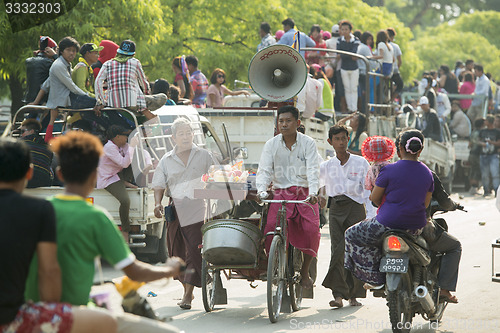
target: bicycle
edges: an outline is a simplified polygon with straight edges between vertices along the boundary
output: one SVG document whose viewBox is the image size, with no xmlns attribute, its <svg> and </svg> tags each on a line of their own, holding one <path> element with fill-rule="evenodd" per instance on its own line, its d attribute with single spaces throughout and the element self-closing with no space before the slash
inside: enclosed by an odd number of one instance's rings
<svg viewBox="0 0 500 333">
<path fill-rule="evenodd" d="M 307 198 L 303 200 L 260 200 L 264 203 L 280 203 L 281 207 L 277 215 L 277 223 L 274 231 L 267 233 L 264 237 L 274 235 L 271 245 L 268 258 L 267 275 L 267 302 L 269 319 L 273 323 L 277 322 L 283 302 L 285 293 L 288 288 L 289 295 L 286 295 L 290 301 L 292 310 L 297 312 L 300 308 L 302 299 L 302 293 L 300 269 L 303 261 L 302 252 L 294 248 L 291 244 L 287 247 L 288 242 L 286 210 L 286 204 L 290 203 L 310 205 Z"/>
</svg>

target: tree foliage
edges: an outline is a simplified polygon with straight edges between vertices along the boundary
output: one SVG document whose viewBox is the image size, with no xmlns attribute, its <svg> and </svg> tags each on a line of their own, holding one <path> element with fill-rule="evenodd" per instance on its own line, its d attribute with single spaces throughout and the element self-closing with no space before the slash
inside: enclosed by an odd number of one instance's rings
<svg viewBox="0 0 500 333">
<path fill-rule="evenodd" d="M 423 62 L 426 70 L 436 69 L 443 64 L 447 64 L 452 70 L 457 60 L 473 59 L 477 63 L 482 63 L 486 72 L 491 72 L 493 77 L 500 78 L 500 50 L 493 45 L 489 43 L 487 39 L 479 34 L 472 32 L 459 33 L 452 31 L 445 31 L 437 35 L 427 35 L 418 39 L 415 43 L 415 47 L 420 58 Z"/>
<path fill-rule="evenodd" d="M 454 24 L 444 23 L 438 26 L 426 30 L 424 34 L 413 43 L 420 59 L 424 62 L 425 70 L 436 69 L 442 64 L 446 64 L 452 68 L 457 60 L 465 61 L 467 59 L 472 59 L 477 63 L 482 63 L 486 72 L 491 72 L 494 78 L 500 78 L 500 37 L 494 27 L 500 26 L 500 13 L 491 11 L 485 11 L 461 16 Z"/>
<path fill-rule="evenodd" d="M 372 6 L 384 6 L 391 12 L 395 13 L 402 22 L 412 30 L 418 27 L 422 30 L 446 22 L 456 19 L 463 14 L 471 13 L 477 11 L 498 10 L 498 0 L 364 0 L 364 2 Z"/>
</svg>

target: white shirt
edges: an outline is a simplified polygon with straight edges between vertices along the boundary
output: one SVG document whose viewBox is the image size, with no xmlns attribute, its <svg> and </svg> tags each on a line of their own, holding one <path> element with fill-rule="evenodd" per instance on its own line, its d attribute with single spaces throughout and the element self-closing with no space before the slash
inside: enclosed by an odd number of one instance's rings
<svg viewBox="0 0 500 333">
<path fill-rule="evenodd" d="M 343 166 L 336 156 L 320 164 L 320 187 L 325 187 L 326 193 L 327 196 L 332 197 L 340 195 L 345 195 L 360 204 L 366 203 L 371 191 L 369 191 L 364 188 L 365 180 L 366 175 L 369 169 L 369 163 L 362 157 L 351 153 L 348 160 Z"/>
<path fill-rule="evenodd" d="M 483 95 L 488 96 L 490 85 L 489 79 L 487 78 L 485 74 L 483 74 L 483 75 L 477 78 L 475 84 L 475 88 L 474 95 Z M 479 99 L 474 98 L 471 105 L 473 106 L 477 106 L 481 105 L 482 101 Z"/>
<path fill-rule="evenodd" d="M 326 48 L 329 49 L 336 50 L 337 48 L 337 42 L 339 37 L 332 37 L 326 41 Z M 326 54 L 328 54 L 328 56 L 332 56 L 332 58 L 329 58 L 329 60 L 333 67 L 334 63 L 335 65 L 337 53 L 331 52 Z M 332 69 L 336 70 L 340 70 L 341 63 L 341 59 L 336 63 L 336 67 Z"/>
<path fill-rule="evenodd" d="M 385 63 L 393 64 L 394 56 L 392 47 L 391 47 L 385 44 L 387 43 L 381 42 L 377 45 L 378 56 L 379 55 L 381 54 L 380 50 L 383 50 L 383 55 L 382 62 Z"/>
<path fill-rule="evenodd" d="M 398 44 L 391 42 L 390 43 L 391 47 L 392 45 L 394 58 L 393 68 L 393 72 L 395 73 L 399 73 L 398 60 L 398 56 L 402 56 L 402 53 L 400 48 Z"/>
<path fill-rule="evenodd" d="M 309 188 L 309 195 L 317 195 L 319 188 L 319 164 L 317 148 L 314 139 L 301 133 L 297 133 L 297 138 L 296 143 L 292 145 L 291 150 L 287 148 L 281 133 L 266 142 L 263 149 L 257 173 L 256 184 L 258 192 L 263 192 L 267 190 L 268 185 L 272 182 L 274 188 L 283 189 L 289 188 L 293 186 L 297 186 Z"/>
<path fill-rule="evenodd" d="M 451 105 L 450 101 L 448 97 L 445 93 L 439 92 L 436 95 L 436 110 L 438 114 L 439 117 L 444 120 L 446 118 L 447 118 L 451 111 Z"/>
<path fill-rule="evenodd" d="M 152 184 L 152 188 L 157 189 L 168 189 L 172 198 L 177 199 L 194 199 L 194 189 L 204 189 L 204 184 L 201 179 L 202 175 L 208 172 L 210 166 L 216 164 L 210 152 L 193 144 L 188 160 L 187 165 L 185 165 L 176 154 L 177 147 L 166 154 L 162 157 L 154 173 Z"/>
<path fill-rule="evenodd" d="M 323 87 L 320 81 L 311 77 L 309 73 L 306 82 L 302 90 L 298 93 L 297 98 L 297 107 L 301 114 L 303 118 L 310 118 L 314 116 L 315 112 L 319 110 L 323 102 L 322 94 L 323 90 Z"/>
</svg>

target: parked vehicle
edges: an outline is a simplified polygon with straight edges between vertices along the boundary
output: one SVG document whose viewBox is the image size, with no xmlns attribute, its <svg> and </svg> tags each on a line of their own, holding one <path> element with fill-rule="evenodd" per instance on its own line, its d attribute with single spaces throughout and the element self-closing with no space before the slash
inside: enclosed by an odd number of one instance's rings
<svg viewBox="0 0 500 333">
<path fill-rule="evenodd" d="M 171 136 L 171 126 L 174 120 L 180 117 L 189 119 L 194 130 L 194 143 L 211 151 L 214 155 L 222 160 L 228 157 L 228 151 L 224 143 L 218 136 L 215 130 L 208 120 L 199 114 L 196 109 L 191 106 L 164 106 L 154 112 L 158 115 L 159 123 L 146 124 L 138 126 L 139 131 L 132 132 L 131 137 L 136 133 L 139 142 L 136 150 L 137 156 L 133 162 L 134 174 L 144 171 L 139 165 L 145 165 L 145 150 L 151 157 L 153 166 L 144 177 L 146 182 L 141 188 L 128 188 L 127 191 L 131 201 L 130 210 L 131 230 L 129 234 L 129 245 L 134 253 L 151 262 L 165 262 L 168 256 L 166 246 L 166 225 L 163 219 L 155 218 L 154 213 L 155 204 L 154 197 L 154 192 L 150 185 L 155 168 L 162 156 L 174 147 Z M 109 193 L 103 189 L 95 189 L 87 200 L 91 203 L 105 208 L 118 226 L 121 224 L 119 216 L 119 202 Z M 26 194 L 44 198 L 62 193 L 63 189 L 57 186 L 26 189 Z M 22 118 L 22 114 L 32 111 L 39 112 L 47 111 L 46 107 L 34 106 L 25 106 L 19 110 L 15 119 Z M 55 137 L 66 130 L 66 125 L 63 121 L 61 132 L 54 132 Z M 123 109 L 118 110 L 129 114 L 137 121 L 133 113 Z M 12 129 L 8 135 L 16 135 Z M 14 124 L 11 128 L 16 128 L 19 124 Z M 82 112 L 94 112 L 90 109 Z"/>
</svg>

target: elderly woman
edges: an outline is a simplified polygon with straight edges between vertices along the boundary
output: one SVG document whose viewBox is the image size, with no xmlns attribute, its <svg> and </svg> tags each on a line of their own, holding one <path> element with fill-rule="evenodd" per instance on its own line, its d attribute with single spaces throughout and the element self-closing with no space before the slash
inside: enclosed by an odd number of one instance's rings
<svg viewBox="0 0 500 333">
<path fill-rule="evenodd" d="M 174 212 L 166 212 L 167 226 L 167 243 L 169 256 L 178 256 L 185 259 L 187 269 L 181 280 L 184 287 L 184 294 L 182 300 L 177 304 L 183 309 L 191 309 L 194 287 L 201 287 L 201 269 L 202 259 L 199 246 L 202 242 L 201 227 L 204 221 L 206 206 L 204 200 L 194 199 L 194 189 L 203 188 L 201 176 L 206 173 L 211 165 L 215 164 L 214 160 L 208 151 L 197 146 L 193 143 L 194 135 L 190 122 L 185 118 L 177 118 L 172 125 L 172 138 L 175 144 L 175 148 L 163 156 L 155 171 L 152 183 L 154 189 L 155 203 L 155 216 L 161 218 L 163 212 L 162 199 L 166 188 L 175 208 Z"/>
<path fill-rule="evenodd" d="M 347 230 L 345 234 L 345 268 L 353 272 L 355 277 L 365 282 L 365 289 L 376 289 L 381 288 L 385 282 L 385 274 L 379 271 L 381 256 L 382 235 L 389 229 L 400 229 L 415 234 L 420 234 L 427 223 L 426 208 L 430 203 L 434 186 L 434 181 L 431 171 L 422 163 L 417 160 L 423 148 L 424 137 L 419 130 L 408 130 L 401 133 L 397 141 L 399 148 L 401 160 L 395 163 L 385 166 L 378 176 L 371 197 L 373 202 L 380 207 L 376 217 L 359 222 Z M 384 196 L 385 196 L 384 204 L 380 205 Z"/>
</svg>

